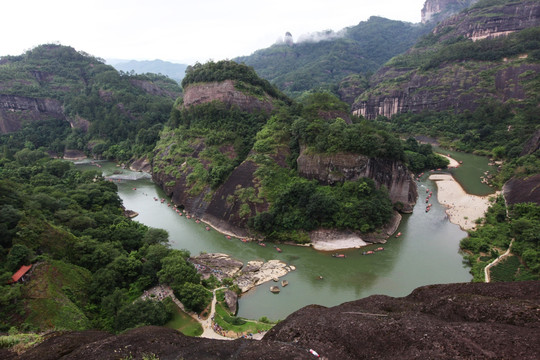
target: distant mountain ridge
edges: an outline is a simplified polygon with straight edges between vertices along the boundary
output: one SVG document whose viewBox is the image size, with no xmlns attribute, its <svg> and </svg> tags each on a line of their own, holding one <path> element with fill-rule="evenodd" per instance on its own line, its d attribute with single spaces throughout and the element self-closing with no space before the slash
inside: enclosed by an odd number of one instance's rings
<svg viewBox="0 0 540 360">
<path fill-rule="evenodd" d="M 185 71 L 188 65 L 155 59 L 157 60 L 146 60 L 142 61 L 132 60 L 127 61 L 121 60 L 108 60 L 107 62 L 111 64 L 115 68 L 120 71 L 128 72 L 134 71 L 134 73 L 139 74 L 152 73 L 165 75 L 180 83 L 185 75 Z"/>
<path fill-rule="evenodd" d="M 232 60 L 253 67 L 258 74 L 275 85 L 281 90 L 292 96 L 299 95 L 306 91 L 316 89 L 332 89 L 345 77 L 352 74 L 363 74 L 374 72 L 388 60 L 410 48 L 420 37 L 431 29 L 432 25 L 415 24 L 391 20 L 380 17 L 372 16 L 366 21 L 360 22 L 358 25 L 346 28 L 338 32 L 328 31 L 301 37 L 301 41 L 294 43 L 291 35 L 287 34 L 285 42 L 275 44 L 268 48 L 259 50 L 249 56 L 238 57 Z"/>
</svg>

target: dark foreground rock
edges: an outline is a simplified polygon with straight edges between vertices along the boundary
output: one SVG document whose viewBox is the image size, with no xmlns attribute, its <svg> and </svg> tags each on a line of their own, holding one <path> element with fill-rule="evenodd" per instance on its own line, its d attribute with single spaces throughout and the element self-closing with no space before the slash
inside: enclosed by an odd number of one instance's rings
<svg viewBox="0 0 540 360">
<path fill-rule="evenodd" d="M 88 342 L 84 343 L 78 335 L 76 343 L 69 334 L 51 338 L 22 355 L 20 359 L 141 359 L 143 355 L 153 354 L 160 359 L 307 359 L 315 358 L 307 352 L 313 348 L 325 359 L 540 359 L 540 282 L 522 282 L 518 283 L 462 284 L 434 285 L 418 288 L 407 297 L 399 298 L 378 295 L 328 308 L 312 305 L 299 310 L 277 325 L 260 341 L 239 339 L 234 341 L 224 341 L 187 337 L 173 330 L 159 327 L 143 327 L 115 336 L 111 335 L 101 339 L 95 339 L 95 332 L 89 332 Z"/>
</svg>

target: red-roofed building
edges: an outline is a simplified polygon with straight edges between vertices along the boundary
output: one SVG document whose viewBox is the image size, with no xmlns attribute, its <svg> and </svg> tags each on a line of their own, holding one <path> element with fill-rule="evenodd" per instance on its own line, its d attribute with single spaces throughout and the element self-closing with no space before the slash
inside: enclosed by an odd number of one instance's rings
<svg viewBox="0 0 540 360">
<path fill-rule="evenodd" d="M 26 279 L 24 278 L 27 273 L 32 267 L 32 265 L 28 265 L 28 266 L 23 265 L 12 277 L 12 279 L 10 283 L 14 283 L 19 281 L 23 281 Z"/>
</svg>

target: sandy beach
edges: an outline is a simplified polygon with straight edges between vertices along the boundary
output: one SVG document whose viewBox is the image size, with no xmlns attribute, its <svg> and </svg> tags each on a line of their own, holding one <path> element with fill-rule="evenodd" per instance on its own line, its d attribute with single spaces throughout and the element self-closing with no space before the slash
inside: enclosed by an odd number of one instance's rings
<svg viewBox="0 0 540 360">
<path fill-rule="evenodd" d="M 460 166 L 459 162 L 452 158 L 446 155 L 445 155 L 438 153 L 436 154 L 447 159 L 449 162 L 448 168 L 456 168 Z"/>
<path fill-rule="evenodd" d="M 313 248 L 320 251 L 332 251 L 339 250 L 360 248 L 369 244 L 364 241 L 358 237 L 349 237 L 351 238 L 330 240 L 326 241 L 322 240 L 316 240 L 312 242 Z"/>
<path fill-rule="evenodd" d="M 485 213 L 490 205 L 490 198 L 496 197 L 500 192 L 486 196 L 481 196 L 471 195 L 465 192 L 459 183 L 454 179 L 452 175 L 446 174 L 433 174 L 428 178 L 437 184 L 438 189 L 437 198 L 439 203 L 447 207 L 446 212 L 451 222 L 458 225 L 464 230 L 474 229 L 476 225 L 474 220 L 484 217 Z"/>
</svg>

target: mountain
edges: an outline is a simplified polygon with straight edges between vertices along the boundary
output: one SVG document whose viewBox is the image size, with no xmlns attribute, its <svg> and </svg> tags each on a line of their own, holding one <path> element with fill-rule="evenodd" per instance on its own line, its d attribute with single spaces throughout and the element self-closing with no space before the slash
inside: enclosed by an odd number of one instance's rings
<svg viewBox="0 0 540 360">
<path fill-rule="evenodd" d="M 396 132 L 428 135 L 442 139 L 445 144 L 465 151 L 485 150 L 497 157 L 517 157 L 522 151 L 523 145 L 535 130 L 537 123 L 536 114 L 540 96 L 538 89 L 540 81 L 540 1 L 504 1 L 480 1 L 468 9 L 442 22 L 407 52 L 392 59 L 371 77 L 369 84 L 361 84 L 358 96 L 352 107 L 354 113 L 367 119 L 392 119 L 388 124 Z"/>
<path fill-rule="evenodd" d="M 338 32 L 328 31 L 306 35 L 294 42 L 290 33 L 283 43 L 277 43 L 268 48 L 259 50 L 249 56 L 235 58 L 234 61 L 252 66 L 259 75 L 268 80 L 289 95 L 296 96 L 306 91 L 316 89 L 330 89 L 347 75 L 360 73 L 364 74 L 376 71 L 383 64 L 392 57 L 405 51 L 413 45 L 419 37 L 430 30 L 430 26 L 391 20 L 373 16 L 368 20 Z"/>
<path fill-rule="evenodd" d="M 420 21 L 424 24 L 430 22 L 437 23 L 459 12 L 464 9 L 469 7 L 479 1 L 477 0 L 426 0 L 422 9 L 421 14 L 422 20 Z"/>
<path fill-rule="evenodd" d="M 92 150 L 94 155 L 126 160 L 134 153 L 141 154 L 152 149 L 155 143 L 155 137 L 168 117 L 173 102 L 182 92 L 177 82 L 162 75 L 149 74 L 143 75 L 121 74 L 102 60 L 66 46 L 49 44 L 41 45 L 18 56 L 3 56 L 0 61 L 0 132 L 14 134 L 10 137 L 2 137 L 0 142 L 16 150 L 28 140 L 35 148 L 46 146 L 60 154 L 67 148 L 87 151 Z"/>
<path fill-rule="evenodd" d="M 128 73 L 132 71 L 136 74 L 144 74 L 149 73 L 166 75 L 180 84 L 185 74 L 185 71 L 188 65 L 170 62 L 157 59 L 152 61 L 148 60 L 143 61 L 131 60 L 127 61 L 117 60 L 108 60 L 107 62 L 111 64 L 116 70 Z"/>
<path fill-rule="evenodd" d="M 456 111 L 473 110 L 480 105 L 479 99 L 491 99 L 498 102 L 523 101 L 532 96 L 528 84 L 535 79 L 539 69 L 538 46 L 538 37 L 540 22 L 540 3 L 536 1 L 508 1 L 503 4 L 491 5 L 491 2 L 481 2 L 464 12 L 444 21 L 406 53 L 395 57 L 371 78 L 370 89 L 362 94 L 353 106 L 353 111 L 369 119 L 373 119 L 380 115 L 390 117 L 398 113 L 411 112 L 416 113 L 426 110 L 440 111 L 452 109 Z"/>
<path fill-rule="evenodd" d="M 252 68 L 232 61 L 222 61 L 217 63 L 197 64 L 188 71 L 183 81 L 184 97 L 176 103 L 169 122 L 156 146 L 153 158 L 153 180 L 163 188 L 177 206 L 186 210 L 190 216 L 203 220 L 222 230 L 240 236 L 264 237 L 268 240 L 304 242 L 313 241 L 317 228 L 331 229 L 338 236 L 350 236 L 378 241 L 387 236 L 384 230 L 377 236 L 368 235 L 386 226 L 388 231 L 395 229 L 397 216 L 393 208 L 409 213 L 416 200 L 416 187 L 412 181 L 404 146 L 399 139 L 367 123 L 351 118 L 348 105 L 329 93 L 316 93 L 305 96 L 300 104 L 291 101 L 267 81 L 259 78 Z M 433 155 L 429 146 L 423 156 L 428 166 L 443 167 L 445 161 Z"/>
</svg>

